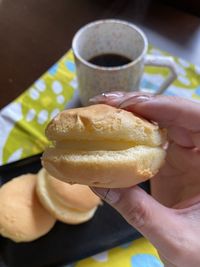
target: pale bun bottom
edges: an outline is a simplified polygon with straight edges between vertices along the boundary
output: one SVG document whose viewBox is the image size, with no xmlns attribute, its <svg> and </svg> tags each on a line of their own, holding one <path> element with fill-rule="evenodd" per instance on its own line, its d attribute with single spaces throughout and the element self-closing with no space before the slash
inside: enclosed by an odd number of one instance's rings
<svg viewBox="0 0 200 267">
<path fill-rule="evenodd" d="M 65 223 L 70 224 L 78 224 L 83 223 L 91 219 L 94 215 L 97 208 L 97 206 L 87 211 L 82 211 L 67 207 L 67 203 L 62 203 L 56 195 L 53 191 L 49 190 L 48 189 L 45 170 L 43 168 L 38 174 L 36 189 L 38 197 L 43 206 L 48 210 L 48 212 L 58 220 Z"/>
<path fill-rule="evenodd" d="M 128 149 L 115 151 L 73 151 L 67 152 L 63 149 L 57 148 L 49 148 L 43 153 L 42 162 L 43 165 L 51 175 L 63 181 L 70 183 L 75 183 L 84 184 L 90 186 L 108 188 L 117 188 L 130 187 L 148 179 L 155 175 L 163 164 L 166 152 L 162 148 L 158 147 L 136 146 Z"/>
</svg>

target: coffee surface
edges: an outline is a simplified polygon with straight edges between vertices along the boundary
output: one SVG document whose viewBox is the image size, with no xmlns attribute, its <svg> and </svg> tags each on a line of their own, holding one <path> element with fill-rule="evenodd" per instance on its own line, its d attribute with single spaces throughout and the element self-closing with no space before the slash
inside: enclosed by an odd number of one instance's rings
<svg viewBox="0 0 200 267">
<path fill-rule="evenodd" d="M 107 53 L 109 54 L 103 54 L 92 57 L 89 61 L 91 63 L 98 66 L 105 67 L 116 67 L 125 65 L 133 61 L 125 56 L 117 54 Z"/>
</svg>

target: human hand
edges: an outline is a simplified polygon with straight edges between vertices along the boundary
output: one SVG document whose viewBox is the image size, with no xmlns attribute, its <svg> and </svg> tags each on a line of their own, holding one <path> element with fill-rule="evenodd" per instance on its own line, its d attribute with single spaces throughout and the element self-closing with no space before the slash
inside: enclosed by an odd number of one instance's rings
<svg viewBox="0 0 200 267">
<path fill-rule="evenodd" d="M 168 129 L 169 143 L 166 161 L 164 165 L 156 176 L 151 180 L 152 196 L 149 195 L 137 186 L 124 189 L 107 189 L 93 188 L 93 190 L 107 202 L 117 209 L 128 222 L 150 240 L 157 249 L 161 258 L 167 267 L 195 267 L 200 266 L 200 242 L 199 238 L 200 234 L 200 150 L 200 108 L 199 104 L 181 98 L 162 96 L 154 96 L 142 93 L 131 93 L 116 92 L 108 94 L 104 94 L 93 99 L 92 103 L 103 103 L 122 108 L 132 112 L 140 116 L 158 123 L 160 127 L 164 127 Z"/>
</svg>

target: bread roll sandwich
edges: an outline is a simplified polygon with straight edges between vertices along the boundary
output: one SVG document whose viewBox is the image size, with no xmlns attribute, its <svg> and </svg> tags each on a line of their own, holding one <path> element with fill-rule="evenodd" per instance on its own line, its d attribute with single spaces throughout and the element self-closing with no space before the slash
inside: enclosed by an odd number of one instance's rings
<svg viewBox="0 0 200 267">
<path fill-rule="evenodd" d="M 40 203 L 37 197 L 35 189 L 36 183 L 36 175 L 32 174 L 27 174 L 18 177 L 10 181 L 3 185 L 0 189 L 0 234 L 5 237 L 7 237 L 16 242 L 26 242 L 34 240 L 46 234 L 54 225 L 56 221 L 43 207 Z"/>
<path fill-rule="evenodd" d="M 101 202 L 99 198 L 92 191 L 88 186 L 76 184 L 77 185 L 71 185 L 58 180 L 53 177 L 49 175 L 45 169 L 41 169 L 39 173 L 38 173 L 36 190 L 41 203 L 48 211 L 48 212 L 58 220 L 68 224 L 79 224 L 85 222 L 89 220 L 93 217 L 98 206 Z"/>
<path fill-rule="evenodd" d="M 165 152 L 162 146 L 165 141 L 165 135 L 161 129 L 155 124 L 149 122 L 134 115 L 130 112 L 103 104 L 99 104 L 91 106 L 73 109 L 69 109 L 61 112 L 49 123 L 46 129 L 46 135 L 53 145 L 46 149 L 42 157 L 42 164 L 52 176 L 69 183 L 73 183 L 83 184 L 96 187 L 112 188 L 129 187 L 151 178 L 156 174 L 163 163 L 165 156 Z"/>
</svg>

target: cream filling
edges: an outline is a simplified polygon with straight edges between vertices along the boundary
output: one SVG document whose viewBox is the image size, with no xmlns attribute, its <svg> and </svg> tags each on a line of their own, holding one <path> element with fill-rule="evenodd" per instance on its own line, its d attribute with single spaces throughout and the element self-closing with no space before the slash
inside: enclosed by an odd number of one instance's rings
<svg viewBox="0 0 200 267">
<path fill-rule="evenodd" d="M 130 141 L 114 141 L 108 140 L 96 141 L 90 140 L 92 141 L 86 140 L 77 141 L 75 140 L 68 141 L 64 140 L 66 141 L 58 141 L 53 144 L 53 147 L 57 149 L 64 149 L 70 151 L 100 151 L 98 150 L 115 151 L 124 150 L 141 145 L 136 142 Z"/>
</svg>

